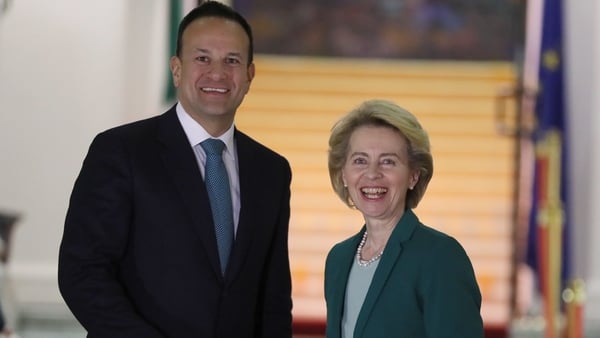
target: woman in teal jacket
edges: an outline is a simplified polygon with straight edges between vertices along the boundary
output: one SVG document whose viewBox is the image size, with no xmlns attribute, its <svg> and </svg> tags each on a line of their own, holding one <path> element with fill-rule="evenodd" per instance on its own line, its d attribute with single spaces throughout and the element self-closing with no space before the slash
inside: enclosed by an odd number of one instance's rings
<svg viewBox="0 0 600 338">
<path fill-rule="evenodd" d="M 422 224 L 412 210 L 422 198 L 433 173 L 433 163 L 427 133 L 412 114 L 391 102 L 382 100 L 368 100 L 335 124 L 329 142 L 329 171 L 333 189 L 345 204 L 362 212 L 365 224 L 357 234 L 335 245 L 328 254 L 325 269 L 325 297 L 327 305 L 327 338 L 483 338 L 483 325 L 480 313 L 481 295 L 470 260 L 462 246 L 452 237 Z"/>
</svg>

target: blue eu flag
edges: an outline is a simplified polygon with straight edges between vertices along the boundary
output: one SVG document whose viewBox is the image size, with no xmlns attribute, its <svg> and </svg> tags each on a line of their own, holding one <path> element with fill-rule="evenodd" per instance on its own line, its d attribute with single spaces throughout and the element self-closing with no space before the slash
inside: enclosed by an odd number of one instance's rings
<svg viewBox="0 0 600 338">
<path fill-rule="evenodd" d="M 543 14 L 539 77 L 539 90 L 535 110 L 537 123 L 534 135 L 534 140 L 536 144 L 536 157 L 534 179 L 532 207 L 530 216 L 529 233 L 526 258 L 528 263 L 539 276 L 541 260 L 551 265 L 556 261 L 560 266 L 560 288 L 563 289 L 569 276 L 569 254 L 568 239 L 569 227 L 567 185 L 567 138 L 565 122 L 565 97 L 563 73 L 564 65 L 562 42 L 562 0 L 545 0 Z M 554 260 L 550 257 L 542 257 L 539 249 L 540 245 L 548 246 L 538 231 L 541 223 L 557 221 L 559 217 L 561 225 L 559 229 L 560 252 L 556 253 L 560 260 Z M 559 142 L 554 142 L 552 146 L 548 147 L 548 139 L 550 134 L 557 135 Z M 558 154 L 556 161 L 551 161 L 552 154 Z M 543 210 L 548 205 L 551 209 L 557 206 L 558 210 Z M 540 154 L 539 147 L 545 147 Z M 547 249 L 552 250 L 551 244 Z"/>
</svg>

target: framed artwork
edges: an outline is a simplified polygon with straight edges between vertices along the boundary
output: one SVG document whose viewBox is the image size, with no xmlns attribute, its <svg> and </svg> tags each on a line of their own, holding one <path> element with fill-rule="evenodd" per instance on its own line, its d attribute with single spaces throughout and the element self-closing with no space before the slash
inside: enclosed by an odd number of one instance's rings
<svg viewBox="0 0 600 338">
<path fill-rule="evenodd" d="M 524 33 L 525 1 L 515 0 L 307 0 L 291 1 L 269 0 L 233 0 L 233 6 L 247 17 L 254 29 L 255 49 L 257 53 L 282 55 L 422 59 L 480 60 L 512 60 L 522 43 Z"/>
</svg>

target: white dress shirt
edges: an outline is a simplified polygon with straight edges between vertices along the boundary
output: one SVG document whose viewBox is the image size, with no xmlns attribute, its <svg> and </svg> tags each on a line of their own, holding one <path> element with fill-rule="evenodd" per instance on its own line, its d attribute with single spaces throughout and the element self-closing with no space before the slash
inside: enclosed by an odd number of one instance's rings
<svg viewBox="0 0 600 338">
<path fill-rule="evenodd" d="M 239 219 L 240 203 L 239 172 L 237 157 L 237 151 L 234 139 L 234 125 L 232 124 L 228 130 L 217 138 L 225 143 L 225 149 L 223 153 L 223 160 L 228 174 L 232 199 L 234 227 L 234 234 L 236 233 Z M 193 149 L 202 175 L 204 178 L 204 169 L 206 161 L 206 155 L 202 147 L 196 145 L 209 138 L 213 138 L 210 134 L 185 111 L 179 102 L 176 107 L 177 116 Z"/>
</svg>

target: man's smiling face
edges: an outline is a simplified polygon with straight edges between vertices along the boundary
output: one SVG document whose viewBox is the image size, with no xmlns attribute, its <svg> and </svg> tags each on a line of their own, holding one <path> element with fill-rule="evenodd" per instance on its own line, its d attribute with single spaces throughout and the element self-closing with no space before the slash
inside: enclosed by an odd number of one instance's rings
<svg viewBox="0 0 600 338">
<path fill-rule="evenodd" d="M 234 21 L 213 17 L 204 17 L 193 22 L 183 31 L 181 55 L 171 58 L 171 68 L 174 84 L 178 91 L 178 99 L 188 114 L 207 129 L 213 136 L 217 136 L 231 126 L 237 109 L 248 91 L 254 75 L 254 64 L 249 64 L 249 39 L 246 33 L 240 25 Z"/>
</svg>

